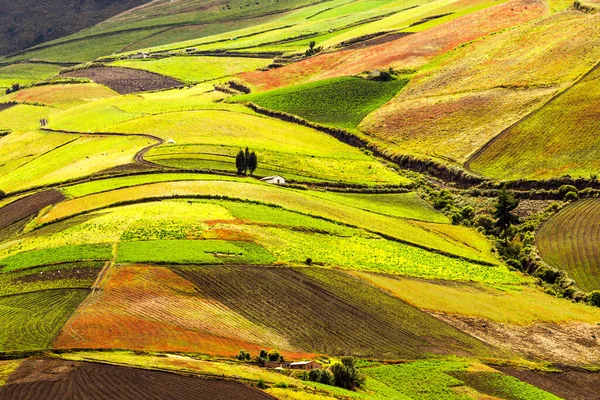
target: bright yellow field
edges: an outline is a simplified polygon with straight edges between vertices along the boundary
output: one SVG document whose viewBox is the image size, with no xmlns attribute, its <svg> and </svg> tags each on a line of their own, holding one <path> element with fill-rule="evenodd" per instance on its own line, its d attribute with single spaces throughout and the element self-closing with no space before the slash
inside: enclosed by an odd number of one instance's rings
<svg viewBox="0 0 600 400">
<path fill-rule="evenodd" d="M 485 318 L 497 322 L 521 325 L 528 325 L 540 322 L 556 323 L 577 322 L 597 323 L 600 319 L 600 310 L 597 308 L 548 295 L 536 287 L 522 286 L 497 289 L 477 284 L 472 284 L 443 281 L 430 281 L 419 279 L 400 277 L 394 277 L 363 272 L 351 272 L 357 276 L 419 308 L 442 313 Z"/>
</svg>

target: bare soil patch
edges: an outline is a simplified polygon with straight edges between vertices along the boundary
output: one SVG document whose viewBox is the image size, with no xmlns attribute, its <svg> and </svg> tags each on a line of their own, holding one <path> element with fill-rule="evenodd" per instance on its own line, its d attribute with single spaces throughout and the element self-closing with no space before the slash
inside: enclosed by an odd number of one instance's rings
<svg viewBox="0 0 600 400">
<path fill-rule="evenodd" d="M 565 399 L 574 400 L 595 400 L 600 399 L 600 394 L 598 390 L 600 387 L 600 373 L 596 373 L 577 369 L 568 369 L 562 372 L 558 372 L 554 373 L 519 369 L 511 367 L 494 367 L 504 373 L 515 377 L 523 381 L 531 384 Z"/>
<path fill-rule="evenodd" d="M 402 32 L 398 33 L 393 33 L 387 34 L 370 39 L 362 41 L 349 44 L 343 47 L 345 49 L 358 49 L 366 47 L 378 45 L 390 42 L 412 34 L 412 32 Z"/>
<path fill-rule="evenodd" d="M 121 94 L 167 89 L 182 86 L 181 82 L 175 79 L 151 72 L 126 68 L 116 67 L 95 67 L 66 73 L 65 76 L 83 78 L 87 78 L 97 83 L 104 85 Z"/>
<path fill-rule="evenodd" d="M 0 103 L 0 112 L 12 107 L 16 105 L 16 103 Z"/>
<path fill-rule="evenodd" d="M 6 384 L 0 388 L 0 399 L 45 399 L 50 400 L 59 399 L 84 400 L 82 399 L 139 400 L 153 399 L 170 400 L 203 399 L 226 400 L 239 398 L 252 400 L 273 399 L 269 395 L 236 382 L 211 380 L 162 372 L 100 364 L 75 362 L 53 359 L 28 359 L 9 377 Z"/>
<path fill-rule="evenodd" d="M 52 271 L 38 272 L 38 271 L 31 273 L 33 274 L 23 276 L 16 280 L 16 282 L 23 283 L 29 283 L 47 281 L 51 281 L 59 279 L 77 279 L 81 280 L 88 279 L 94 279 L 98 274 L 99 269 L 95 267 L 72 268 L 62 269 L 57 265 L 57 269 Z"/>
<path fill-rule="evenodd" d="M 585 365 L 596 364 L 600 362 L 600 326 L 592 324 L 580 323 L 551 324 L 547 323 L 528 326 L 519 326 L 488 321 L 484 319 L 436 313 L 432 313 L 439 319 L 493 346 L 533 359 L 572 365 Z"/>
<path fill-rule="evenodd" d="M 60 191 L 53 189 L 36 193 L 17 200 L 1 208 L 0 209 L 0 230 L 20 220 L 35 214 L 50 205 L 55 204 L 65 199 L 65 196 Z"/>
</svg>

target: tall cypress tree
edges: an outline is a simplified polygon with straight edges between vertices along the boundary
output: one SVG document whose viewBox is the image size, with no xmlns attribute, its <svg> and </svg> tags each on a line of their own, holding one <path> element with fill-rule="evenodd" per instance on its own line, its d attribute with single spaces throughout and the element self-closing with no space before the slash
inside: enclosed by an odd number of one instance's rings
<svg viewBox="0 0 600 400">
<path fill-rule="evenodd" d="M 246 147 L 244 155 L 245 165 L 244 173 L 245 175 L 249 167 L 250 156 L 250 152 L 248 147 Z"/>
<path fill-rule="evenodd" d="M 236 165 L 237 173 L 241 175 L 245 173 L 247 169 L 247 165 L 244 151 L 240 149 L 236 157 Z"/>
<path fill-rule="evenodd" d="M 253 150 L 250 154 L 248 161 L 248 166 L 250 173 L 251 177 L 252 176 L 258 165 L 258 162 L 256 153 Z"/>
</svg>

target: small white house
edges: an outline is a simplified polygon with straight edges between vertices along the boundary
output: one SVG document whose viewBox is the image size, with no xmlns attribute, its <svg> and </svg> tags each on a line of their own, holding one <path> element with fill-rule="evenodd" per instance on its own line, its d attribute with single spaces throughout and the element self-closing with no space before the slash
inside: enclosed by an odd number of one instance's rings
<svg viewBox="0 0 600 400">
<path fill-rule="evenodd" d="M 168 144 L 175 144 L 176 142 L 171 138 L 169 139 L 168 140 Z"/>
<path fill-rule="evenodd" d="M 261 181 L 268 183 L 281 185 L 286 183 L 284 178 L 280 176 L 269 176 L 261 179 Z"/>
</svg>

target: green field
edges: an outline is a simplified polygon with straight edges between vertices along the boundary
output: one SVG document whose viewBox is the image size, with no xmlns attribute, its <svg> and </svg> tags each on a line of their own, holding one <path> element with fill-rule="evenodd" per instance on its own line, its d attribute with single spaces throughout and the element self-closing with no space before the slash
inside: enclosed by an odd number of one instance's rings
<svg viewBox="0 0 600 400">
<path fill-rule="evenodd" d="M 242 72 L 253 70 L 267 66 L 271 61 L 257 58 L 227 57 L 205 57 L 183 56 L 181 57 L 173 57 L 156 60 L 127 60 L 114 62 L 110 65 L 121 67 L 139 69 L 170 76 L 187 83 L 194 83 L 208 81 L 233 75 Z"/>
<path fill-rule="evenodd" d="M 52 290 L 0 297 L 0 320 L 3 328 L 0 332 L 0 351 L 15 350 L 37 350 L 47 348 L 71 314 L 79 304 L 88 294 L 88 290 L 76 289 L 67 289 L 63 290 Z"/>
<path fill-rule="evenodd" d="M 222 241 L 218 240 L 156 240 L 154 241 L 137 241 L 121 243 L 118 248 L 117 262 L 138 263 L 147 262 L 163 264 L 167 263 L 178 264 L 270 264 L 274 258 L 266 251 L 253 243 Z"/>
<path fill-rule="evenodd" d="M 598 217 L 600 210 L 600 202 L 596 199 L 586 199 L 577 202 L 565 208 L 542 225 L 536 235 L 536 241 L 541 257 L 548 263 L 557 268 L 565 270 L 581 289 L 587 291 L 600 290 L 600 255 L 595 239 L 599 233 Z"/>
<path fill-rule="evenodd" d="M 8 272 L 37 266 L 54 264 L 79 261 L 88 261 L 109 260 L 111 257 L 111 247 L 107 245 L 74 245 L 55 248 L 50 248 L 42 250 L 34 250 L 20 253 L 0 259 L 0 263 L 3 272 Z"/>
<path fill-rule="evenodd" d="M 299 116 L 311 121 L 342 128 L 355 129 L 364 117 L 394 97 L 408 82 L 404 79 L 382 82 L 356 78 L 337 78 L 337 79 L 315 82 L 267 92 L 242 96 L 233 99 L 242 102 L 252 102 L 266 108 L 285 112 Z"/>
<path fill-rule="evenodd" d="M 302 191 L 240 182 L 197 181 L 189 182 L 180 182 L 160 183 L 145 185 L 142 189 L 134 187 L 96 194 L 66 201 L 57 205 L 47 213 L 39 218 L 38 223 L 48 223 L 127 201 L 138 201 L 149 198 L 158 198 L 200 196 L 225 196 L 242 200 L 263 202 L 280 206 L 309 215 L 328 219 L 386 235 L 409 243 L 471 259 L 496 264 L 496 259 L 491 253 L 490 243 L 481 235 L 463 226 L 412 221 L 378 214 L 323 199 L 316 198 Z"/>
<path fill-rule="evenodd" d="M 57 74 L 61 68 L 60 66 L 49 64 L 43 64 L 23 63 L 21 64 L 14 64 L 2 67 L 0 67 L 0 89 L 9 87 L 15 84 L 19 84 L 23 86 L 47 79 Z"/>
<path fill-rule="evenodd" d="M 524 177 L 531 179 L 543 179 L 567 174 L 574 177 L 588 177 L 600 169 L 600 146 L 597 140 L 597 133 L 600 128 L 600 68 L 595 68 L 591 73 L 550 103 L 537 112 L 501 134 L 499 138 L 472 160 L 470 166 L 474 171 L 500 179 L 515 179 Z"/>
<path fill-rule="evenodd" d="M 441 360 L 439 361 L 425 361 L 394 365 L 365 368 L 364 372 L 371 378 L 393 390 L 394 398 L 444 400 L 473 398 L 463 389 L 467 388 L 476 390 L 479 396 L 474 398 L 484 398 L 483 395 L 498 396 L 493 398 L 529 400 L 558 399 L 560 398 L 514 378 L 493 370 L 489 371 L 486 367 L 477 366 L 484 371 L 469 372 L 469 368 L 474 368 L 464 361 L 456 360 Z M 369 386 L 374 384 L 367 381 Z"/>
</svg>

